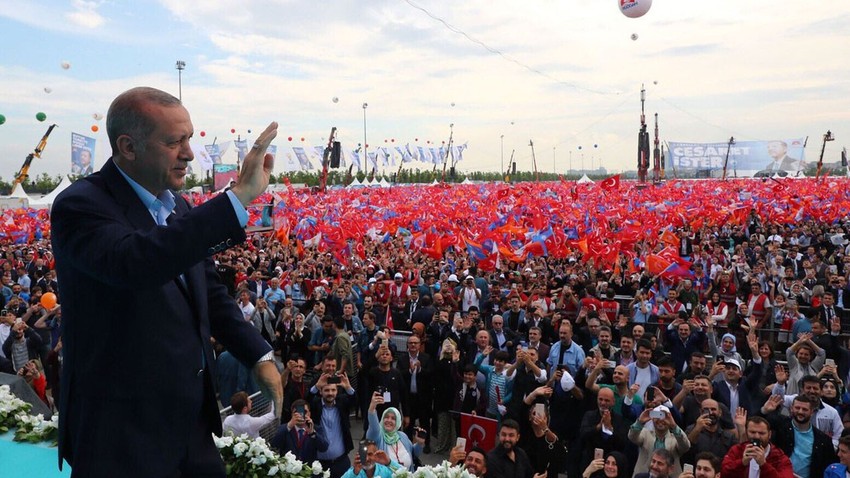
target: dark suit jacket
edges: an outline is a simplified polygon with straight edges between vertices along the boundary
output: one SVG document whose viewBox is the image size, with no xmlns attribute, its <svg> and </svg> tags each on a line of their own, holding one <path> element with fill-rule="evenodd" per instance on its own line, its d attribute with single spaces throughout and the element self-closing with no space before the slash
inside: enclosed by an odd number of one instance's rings
<svg viewBox="0 0 850 478">
<path fill-rule="evenodd" d="M 299 445 L 297 433 L 295 429 L 289 430 L 286 424 L 281 424 L 278 429 L 270 444 L 281 455 L 291 451 L 294 456 L 300 461 L 304 463 L 311 463 L 317 459 L 317 453 L 326 451 L 328 447 L 328 442 L 322 434 L 317 433 L 312 437 L 306 434 Z"/>
<path fill-rule="evenodd" d="M 341 423 L 340 423 L 345 453 L 349 453 L 354 449 L 351 431 L 350 420 L 349 415 L 351 399 L 345 391 L 340 390 L 337 395 L 336 402 Z M 310 407 L 312 420 L 317 430 L 317 435 L 321 435 L 326 441 L 327 431 L 322 428 L 322 421 L 323 405 L 321 396 L 315 396 Z"/>
<path fill-rule="evenodd" d="M 202 416 L 214 432 L 221 433 L 221 425 L 212 385 L 214 360 L 210 336 L 223 344 L 248 368 L 271 349 L 253 326 L 242 319 L 241 313 L 217 275 L 210 256 L 246 239 L 228 197 L 223 194 L 192 210 L 181 196 L 176 198 L 175 217 L 167 228 L 158 225 L 111 159 L 101 171 L 77 181 L 59 195 L 52 209 L 52 236 L 59 282 L 63 283 L 63 366 L 60 403 L 59 459 L 65 458 L 81 476 L 162 476 L 174 474 L 188 445 L 189 432 Z"/>
<path fill-rule="evenodd" d="M 760 406 L 760 402 L 754 390 L 758 385 L 759 380 L 761 376 L 761 367 L 751 367 L 747 372 L 747 374 L 740 379 L 738 389 L 739 406 L 745 408 L 750 415 L 758 413 Z M 712 394 L 712 398 L 725 405 L 732 411 L 730 404 L 730 390 L 724 379 L 723 381 L 716 383 Z"/>
<path fill-rule="evenodd" d="M 433 381 L 434 363 L 429 354 L 421 352 L 418 356 L 421 368 L 417 375 L 417 395 L 426 400 L 432 396 L 433 392 Z M 401 373 L 407 391 L 410 395 L 410 387 L 412 375 L 410 371 L 410 359 L 408 354 L 399 354 L 396 367 Z M 405 416 L 410 415 L 411 410 L 402 410 Z M 443 377 L 444 380 L 449 377 Z"/>
</svg>

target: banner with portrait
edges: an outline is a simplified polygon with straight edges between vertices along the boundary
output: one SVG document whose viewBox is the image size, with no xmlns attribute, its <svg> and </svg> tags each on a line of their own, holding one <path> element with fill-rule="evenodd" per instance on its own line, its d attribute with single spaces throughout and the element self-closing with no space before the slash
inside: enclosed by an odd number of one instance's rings
<svg viewBox="0 0 850 478">
<path fill-rule="evenodd" d="M 96 139 L 72 132 L 71 137 L 72 144 L 71 173 L 76 175 L 87 176 L 93 172 L 94 164 L 93 160 L 96 146 Z"/>
<path fill-rule="evenodd" d="M 722 171 L 726 165 L 727 175 L 758 177 L 803 175 L 811 165 L 805 161 L 804 138 L 761 141 L 736 141 L 731 144 L 727 143 L 695 143 L 673 142 L 669 143 L 670 166 L 680 174 L 685 175 L 699 171 Z"/>
</svg>

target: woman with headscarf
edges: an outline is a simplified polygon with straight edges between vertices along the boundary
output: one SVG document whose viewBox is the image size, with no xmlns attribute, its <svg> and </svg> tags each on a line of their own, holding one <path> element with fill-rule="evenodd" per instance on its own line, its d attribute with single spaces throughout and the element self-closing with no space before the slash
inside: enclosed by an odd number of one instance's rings
<svg viewBox="0 0 850 478">
<path fill-rule="evenodd" d="M 368 411 L 369 428 L 366 434 L 366 438 L 375 442 L 379 450 L 386 452 L 391 461 L 390 467 L 394 469 L 402 467 L 411 471 L 415 470 L 415 463 L 425 443 L 425 438 L 416 437 L 416 444 L 412 443 L 409 437 L 402 430 L 403 418 L 398 409 L 391 407 L 384 410 L 379 421 L 377 414 L 377 405 L 384 402 L 382 393 L 378 391 L 373 394 Z"/>
<path fill-rule="evenodd" d="M 715 358 L 720 357 L 724 361 L 733 359 L 738 361 L 738 363 L 744 363 L 740 354 L 737 350 L 737 340 L 736 336 L 730 333 L 724 333 L 718 342 L 714 328 L 709 328 L 707 334 L 710 352 Z"/>
<path fill-rule="evenodd" d="M 629 476 L 628 461 L 626 457 L 623 453 L 616 451 L 612 451 L 603 460 L 602 458 L 591 461 L 591 462 L 582 474 L 582 478 L 626 478 Z"/>
</svg>

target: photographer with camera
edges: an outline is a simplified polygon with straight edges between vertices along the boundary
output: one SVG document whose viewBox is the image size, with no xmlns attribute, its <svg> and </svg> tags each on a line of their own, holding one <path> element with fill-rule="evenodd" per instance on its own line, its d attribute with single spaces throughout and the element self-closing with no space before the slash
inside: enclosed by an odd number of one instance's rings
<svg viewBox="0 0 850 478">
<path fill-rule="evenodd" d="M 691 445 L 687 435 L 676 423 L 668 408 L 662 404 L 652 408 L 646 407 L 628 431 L 628 437 L 631 442 L 638 446 L 639 450 L 638 460 L 635 466 L 635 473 L 648 472 L 651 455 L 657 448 L 663 448 L 670 452 L 675 459 L 675 463 L 672 475 L 677 477 L 681 472 L 679 458 L 689 450 Z M 644 426 L 651 420 L 654 425 L 651 429 Z"/>
<path fill-rule="evenodd" d="M 25 365 L 31 360 L 39 359 L 43 342 L 40 336 L 36 333 L 21 319 L 16 319 L 11 327 L 9 335 L 2 345 L 3 354 L 12 362 L 13 369 L 19 374 Z"/>
<path fill-rule="evenodd" d="M 693 462 L 691 458 L 702 452 L 708 451 L 717 456 L 724 456 L 728 450 L 738 442 L 738 435 L 734 429 L 725 429 L 720 426 L 720 419 L 722 412 L 720 405 L 715 399 L 704 399 L 701 404 L 701 414 L 693 424 L 687 427 L 686 431 L 688 438 L 691 443 L 691 448 L 685 456 L 684 462 Z M 746 412 L 740 408 L 736 417 L 736 423 L 740 416 L 745 423 Z"/>
</svg>

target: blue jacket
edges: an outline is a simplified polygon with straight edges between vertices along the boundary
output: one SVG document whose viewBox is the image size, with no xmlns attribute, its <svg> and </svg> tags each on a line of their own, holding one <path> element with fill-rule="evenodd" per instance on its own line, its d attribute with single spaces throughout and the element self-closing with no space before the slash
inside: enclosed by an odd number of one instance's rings
<svg viewBox="0 0 850 478">
<path fill-rule="evenodd" d="M 375 442 L 378 450 L 388 451 L 389 446 L 384 441 L 381 432 L 382 426 L 379 421 L 376 411 L 370 411 L 368 414 L 369 427 L 366 433 L 366 438 Z M 419 444 L 413 444 L 407 435 L 403 432 L 399 430 L 399 441 L 410 454 L 414 462 L 420 454 L 421 448 Z M 414 471 L 415 467 L 412 463 L 408 470 Z"/>
</svg>

